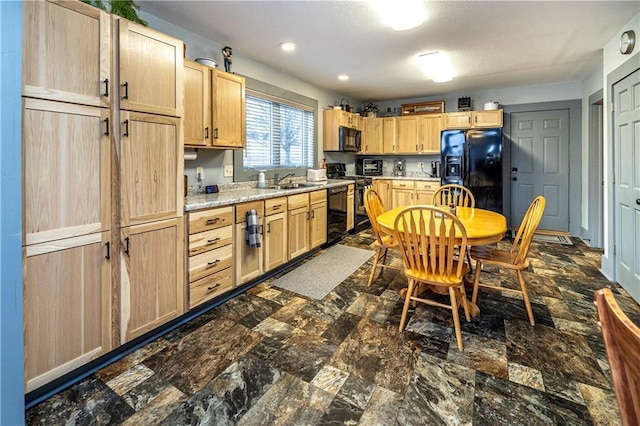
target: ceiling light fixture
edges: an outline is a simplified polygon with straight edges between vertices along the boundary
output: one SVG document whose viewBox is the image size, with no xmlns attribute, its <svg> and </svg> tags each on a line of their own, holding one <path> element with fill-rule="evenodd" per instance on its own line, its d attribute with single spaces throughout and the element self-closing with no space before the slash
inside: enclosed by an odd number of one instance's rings
<svg viewBox="0 0 640 426">
<path fill-rule="evenodd" d="M 343 74 L 341 75 L 339 75 L 338 78 L 339 80 L 344 81 L 348 80 L 350 77 L 349 75 Z"/>
<path fill-rule="evenodd" d="M 417 59 L 419 65 L 428 76 L 435 82 L 446 82 L 452 80 L 453 76 L 453 69 L 450 62 L 446 56 L 439 52 L 434 52 L 430 53 L 424 54 L 418 56 Z"/>
<path fill-rule="evenodd" d="M 295 50 L 297 46 L 295 43 L 291 42 L 283 42 L 279 44 L 281 45 L 280 46 L 283 51 L 290 52 Z"/>
<path fill-rule="evenodd" d="M 395 31 L 402 31 L 411 29 L 420 26 L 426 19 L 426 11 L 423 0 L 398 0 L 394 1 L 384 0 L 371 0 L 371 3 L 379 16 L 386 23 Z"/>
</svg>

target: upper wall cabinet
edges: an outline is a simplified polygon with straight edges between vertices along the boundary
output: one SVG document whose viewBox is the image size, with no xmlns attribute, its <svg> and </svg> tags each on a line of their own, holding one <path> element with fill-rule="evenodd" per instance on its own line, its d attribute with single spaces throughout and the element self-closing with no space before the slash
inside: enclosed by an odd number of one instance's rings
<svg viewBox="0 0 640 426">
<path fill-rule="evenodd" d="M 110 16 L 99 9 L 87 5 L 79 1 L 28 1 L 24 2 L 23 51 L 31 53 L 23 55 L 23 96 L 96 106 L 109 107 L 113 97 L 112 84 L 113 80 L 110 75 L 112 57 Z"/>
<path fill-rule="evenodd" d="M 211 113 L 211 68 L 193 61 L 188 60 L 184 60 L 184 116 L 183 120 L 184 128 L 184 144 L 189 146 L 204 147 L 211 146 L 211 142 L 213 134 L 211 123 L 212 118 Z"/>
<path fill-rule="evenodd" d="M 503 109 L 498 110 L 473 111 L 461 112 L 457 112 L 444 114 L 444 129 L 462 129 L 475 128 L 498 127 L 503 127 Z"/>
<path fill-rule="evenodd" d="M 212 120 L 213 132 L 212 147 L 232 148 L 245 148 L 245 79 L 238 75 L 216 70 L 212 70 Z"/>
<path fill-rule="evenodd" d="M 120 99 L 120 108 L 125 110 L 179 117 L 183 115 L 183 57 L 184 45 L 182 41 L 148 28 L 123 19 L 118 19 L 119 33 L 120 87 L 118 88 Z"/>
</svg>

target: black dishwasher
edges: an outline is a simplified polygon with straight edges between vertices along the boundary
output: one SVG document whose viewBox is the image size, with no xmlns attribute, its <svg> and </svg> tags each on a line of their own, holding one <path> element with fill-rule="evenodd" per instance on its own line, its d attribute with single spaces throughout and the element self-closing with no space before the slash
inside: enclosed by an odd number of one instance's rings
<svg viewBox="0 0 640 426">
<path fill-rule="evenodd" d="M 327 221 L 327 245 L 331 245 L 339 241 L 346 234 L 347 228 L 347 196 L 348 186 L 344 185 L 327 189 L 328 206 Z"/>
</svg>

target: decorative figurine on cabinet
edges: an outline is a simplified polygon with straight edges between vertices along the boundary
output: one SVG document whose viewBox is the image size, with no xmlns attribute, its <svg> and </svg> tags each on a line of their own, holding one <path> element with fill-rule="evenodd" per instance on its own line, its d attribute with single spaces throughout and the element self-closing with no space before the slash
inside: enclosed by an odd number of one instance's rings
<svg viewBox="0 0 640 426">
<path fill-rule="evenodd" d="M 231 72 L 232 56 L 232 48 L 228 46 L 225 46 L 222 50 L 222 52 L 224 60 L 224 64 L 225 72 Z"/>
</svg>

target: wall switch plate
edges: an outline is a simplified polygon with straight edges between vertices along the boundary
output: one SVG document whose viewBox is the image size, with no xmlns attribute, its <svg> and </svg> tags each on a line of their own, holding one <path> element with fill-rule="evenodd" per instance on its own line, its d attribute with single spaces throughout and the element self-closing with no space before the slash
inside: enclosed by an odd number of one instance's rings
<svg viewBox="0 0 640 426">
<path fill-rule="evenodd" d="M 204 180 L 204 173 L 203 168 L 202 166 L 198 166 L 197 168 L 196 166 L 196 177 L 198 181 L 200 181 Z"/>
<path fill-rule="evenodd" d="M 417 162 L 417 164 L 418 168 L 422 170 L 424 166 L 424 162 L 421 161 Z"/>
<path fill-rule="evenodd" d="M 233 177 L 233 165 L 225 165 L 224 168 L 224 177 Z"/>
</svg>

